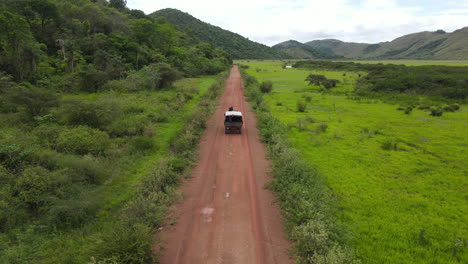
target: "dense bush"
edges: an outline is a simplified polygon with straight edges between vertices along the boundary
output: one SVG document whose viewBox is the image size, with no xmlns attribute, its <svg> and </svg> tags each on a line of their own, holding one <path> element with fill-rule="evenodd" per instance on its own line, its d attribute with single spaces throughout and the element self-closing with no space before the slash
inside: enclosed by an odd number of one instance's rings
<svg viewBox="0 0 468 264">
<path fill-rule="evenodd" d="M 110 143 L 108 134 L 102 131 L 85 126 L 77 126 L 79 127 L 62 130 L 59 134 L 57 138 L 57 142 L 55 147 L 58 151 L 68 153 L 83 155 L 88 154 L 99 155 L 103 155 L 106 149 L 109 147 Z"/>
<path fill-rule="evenodd" d="M 167 63 L 156 63 L 145 66 L 139 71 L 130 72 L 126 79 L 120 80 L 114 80 L 109 82 L 105 85 L 103 87 L 104 90 L 109 90 L 126 91 L 133 92 L 143 90 L 157 90 L 168 87 L 175 81 L 181 77 L 180 72 Z"/>
<path fill-rule="evenodd" d="M 5 143 L 1 142 L 0 147 L 0 165 L 9 170 L 14 171 L 20 171 L 25 165 L 29 163 L 31 159 L 34 152 L 33 149 L 24 147 L 17 144 L 7 142 Z"/>
<path fill-rule="evenodd" d="M 33 87 L 23 87 L 17 86 L 17 87 L 6 89 L 8 90 L 3 91 L 3 99 L 4 103 L 11 106 L 16 108 L 16 109 L 23 107 L 29 118 L 46 114 L 50 108 L 58 105 L 58 96 L 54 93 L 50 91 Z"/>
<path fill-rule="evenodd" d="M 273 87 L 273 83 L 271 81 L 267 80 L 268 81 L 263 81 L 260 85 L 259 87 L 261 91 L 261 92 L 266 93 L 268 93 L 272 91 Z"/>
<path fill-rule="evenodd" d="M 148 121 L 147 116 L 137 115 L 126 115 L 117 119 L 111 124 L 107 126 L 106 131 L 108 131 L 111 136 L 119 136 L 117 137 L 126 136 L 131 136 L 142 135 L 144 131 Z"/>
<path fill-rule="evenodd" d="M 151 150 L 155 148 L 155 142 L 153 138 L 149 137 L 141 136 L 137 136 L 132 139 L 129 144 L 129 150 L 132 152 L 143 153 L 147 151 Z"/>
<path fill-rule="evenodd" d="M 77 99 L 68 99 L 63 102 L 61 107 L 58 111 L 58 115 L 61 122 L 66 124 L 73 125 L 84 125 L 89 126 L 95 128 L 99 128 L 103 129 L 111 123 L 116 118 L 120 111 L 119 106 L 115 104 L 110 103 L 96 102 L 90 102 L 84 101 Z"/>
<path fill-rule="evenodd" d="M 114 225 L 113 228 L 108 230 L 101 239 L 95 249 L 95 256 L 100 260 L 112 259 L 113 263 L 153 263 L 155 259 L 152 253 L 153 237 L 153 229 L 147 225 L 139 223 L 139 219 L 128 218 L 130 219 L 121 220 Z"/>
<path fill-rule="evenodd" d="M 296 103 L 297 111 L 300 112 L 305 112 L 305 111 L 307 107 L 307 106 L 306 102 L 302 100 L 298 100 Z"/>
<path fill-rule="evenodd" d="M 57 228 L 75 228 L 81 226 L 94 218 L 97 208 L 97 203 L 94 199 L 95 195 L 88 191 L 87 191 L 85 186 L 74 185 L 75 189 L 69 188 L 63 190 L 69 192 L 66 197 L 52 196 L 47 199 L 47 206 L 41 210 L 43 215 L 44 220 L 47 224 Z M 83 190 L 76 190 L 76 188 L 80 188 Z"/>
<path fill-rule="evenodd" d="M 109 168 L 107 166 L 103 161 L 91 155 L 84 155 L 84 156 L 60 153 L 50 150 L 44 150 L 34 153 L 34 162 L 50 170 L 65 170 L 73 182 L 95 184 L 102 183 L 105 177 L 108 173 Z"/>
<path fill-rule="evenodd" d="M 79 90 L 85 92 L 94 93 L 98 91 L 101 87 L 109 78 L 107 73 L 98 70 L 92 65 L 88 65 L 90 66 L 85 66 L 83 70 L 82 71 L 78 73 L 79 79 Z"/>
<path fill-rule="evenodd" d="M 430 110 L 430 115 L 433 116 L 442 116 L 443 112 L 443 109 L 441 107 L 433 106 L 431 108 L 430 106 L 429 112 Z"/>
</svg>

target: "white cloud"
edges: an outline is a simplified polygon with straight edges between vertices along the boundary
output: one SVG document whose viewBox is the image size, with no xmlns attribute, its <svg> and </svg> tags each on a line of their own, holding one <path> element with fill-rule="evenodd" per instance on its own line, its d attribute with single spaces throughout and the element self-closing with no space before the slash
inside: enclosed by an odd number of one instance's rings
<svg viewBox="0 0 468 264">
<path fill-rule="evenodd" d="M 255 41 L 269 45 L 273 45 L 286 40 L 293 39 L 304 42 L 316 39 L 329 38 L 335 38 L 346 41 L 375 43 L 382 41 L 389 41 L 402 35 L 421 31 L 442 29 L 447 31 L 451 31 L 468 25 L 468 9 L 467 2 L 463 0 L 434 0 L 430 1 L 418 0 L 405 1 L 404 5 L 396 0 L 257 0 L 240 0 L 229 2 L 214 0 L 171 0 L 152 1 L 148 0 L 128 0 L 128 7 L 135 9 L 140 9 L 148 13 L 165 8 L 176 8 L 188 13 L 201 20 L 237 33 Z M 445 9 L 441 10 L 442 2 Z"/>
</svg>

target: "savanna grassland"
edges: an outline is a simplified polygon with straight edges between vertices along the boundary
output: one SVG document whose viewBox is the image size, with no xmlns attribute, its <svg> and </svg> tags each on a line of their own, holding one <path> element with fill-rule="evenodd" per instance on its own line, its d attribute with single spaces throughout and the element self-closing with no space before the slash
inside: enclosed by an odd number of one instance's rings
<svg viewBox="0 0 468 264">
<path fill-rule="evenodd" d="M 353 90 L 359 76 L 365 76 L 366 72 L 321 71 L 308 69 L 283 69 L 283 62 L 240 61 L 240 64 L 249 66 L 246 71 L 260 82 L 270 80 L 273 85 L 272 91 L 263 95 L 271 114 L 287 126 L 287 135 L 293 147 L 299 150 L 303 158 L 316 169 L 332 194 L 337 198 L 335 216 L 337 221 L 349 231 L 346 242 L 363 263 L 466 263 L 468 259 L 467 243 L 468 237 L 466 216 L 468 212 L 467 193 L 467 149 L 466 138 L 468 111 L 462 100 L 447 99 L 414 95 L 385 96 L 355 95 Z M 334 87 L 328 90 L 304 81 L 310 74 L 321 75 L 341 81 Z M 445 112 L 440 116 L 430 116 L 429 106 L 440 109 L 454 104 L 458 110 Z M 424 107 L 410 106 L 411 110 L 406 111 L 409 100 Z M 308 197 L 307 191 L 302 190 L 304 197 Z M 288 207 L 293 211 L 302 209 Z"/>
</svg>

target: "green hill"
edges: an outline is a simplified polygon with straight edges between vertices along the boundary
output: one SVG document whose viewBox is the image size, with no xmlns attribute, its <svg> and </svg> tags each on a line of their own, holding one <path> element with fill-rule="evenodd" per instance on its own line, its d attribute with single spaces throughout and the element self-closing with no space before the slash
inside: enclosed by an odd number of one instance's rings
<svg viewBox="0 0 468 264">
<path fill-rule="evenodd" d="M 463 60 L 468 59 L 468 26 L 450 33 L 440 30 L 432 32 L 427 31 L 405 35 L 389 42 L 383 42 L 375 44 L 342 42 L 342 41 L 330 39 L 322 40 L 316 40 L 304 43 L 306 45 L 316 49 L 347 58 L 380 59 L 430 59 Z"/>
<path fill-rule="evenodd" d="M 234 59 L 277 59 L 290 58 L 289 55 L 262 44 L 254 42 L 240 35 L 210 24 L 204 22 L 194 17 L 189 14 L 176 9 L 162 9 L 149 15 L 156 18 L 165 17 L 168 22 L 175 25 L 178 29 L 192 34 L 200 39 L 200 40 L 211 43 L 221 48 L 229 54 Z"/>
<path fill-rule="evenodd" d="M 280 50 L 288 54 L 293 58 L 298 59 L 325 59 L 338 58 L 343 56 L 338 56 L 331 52 L 325 49 L 316 48 L 306 45 L 294 40 L 290 40 L 278 44 L 272 47 L 275 49 Z"/>
</svg>

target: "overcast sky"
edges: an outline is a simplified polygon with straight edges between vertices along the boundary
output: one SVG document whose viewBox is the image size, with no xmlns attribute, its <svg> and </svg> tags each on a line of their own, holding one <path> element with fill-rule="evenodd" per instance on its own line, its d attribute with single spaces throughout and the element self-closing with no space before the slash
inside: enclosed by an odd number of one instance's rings
<svg viewBox="0 0 468 264">
<path fill-rule="evenodd" d="M 127 6 L 132 9 L 139 9 L 148 14 L 164 8 L 175 8 L 188 13 L 205 22 L 239 34 L 252 40 L 271 46 L 283 41 L 292 39 L 303 42 L 319 39 L 333 38 L 345 41 L 356 42 L 375 43 L 385 41 L 390 41 L 402 35 L 423 31 L 433 31 L 440 29 L 450 32 L 460 28 L 468 26 L 468 0 L 238 0 L 232 1 L 208 0 L 127 0 Z"/>
</svg>

